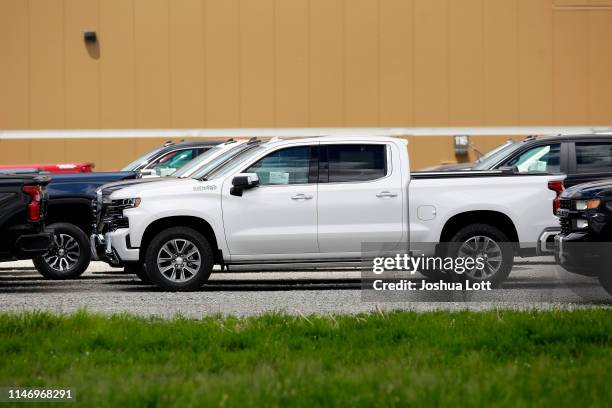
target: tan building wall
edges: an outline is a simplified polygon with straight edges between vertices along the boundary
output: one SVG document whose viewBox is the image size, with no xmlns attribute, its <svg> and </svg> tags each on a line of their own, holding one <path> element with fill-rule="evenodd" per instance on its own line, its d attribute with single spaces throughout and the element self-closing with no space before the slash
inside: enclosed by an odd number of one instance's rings
<svg viewBox="0 0 612 408">
<path fill-rule="evenodd" d="M 160 128 L 391 126 L 579 125 L 612 123 L 612 0 L 0 0 L 0 129 Z M 127 140 L 107 141 L 85 139 L 73 141 L 0 141 L 0 163 L 85 160 L 95 161 L 100 169 L 115 168 L 158 141 Z M 419 139 L 412 144 L 418 165 L 455 159 L 448 139 Z M 82 31 L 96 30 L 99 40 L 96 46 L 85 46 Z M 503 138 L 484 142 L 482 149 L 502 142 Z"/>
</svg>

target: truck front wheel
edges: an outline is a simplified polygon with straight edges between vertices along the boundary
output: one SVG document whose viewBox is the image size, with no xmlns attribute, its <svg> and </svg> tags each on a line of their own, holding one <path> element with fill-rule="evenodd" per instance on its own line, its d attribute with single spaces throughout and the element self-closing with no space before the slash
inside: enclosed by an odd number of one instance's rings
<svg viewBox="0 0 612 408">
<path fill-rule="evenodd" d="M 78 226 L 68 223 L 57 223 L 49 226 L 49 228 L 54 230 L 54 244 L 46 254 L 33 258 L 34 265 L 40 274 L 49 279 L 59 280 L 76 278 L 83 274 L 88 267 L 91 259 L 89 240 L 86 234 Z"/>
<path fill-rule="evenodd" d="M 145 257 L 145 266 L 147 274 L 153 283 L 162 288 L 173 291 L 190 291 L 199 289 L 208 279 L 212 271 L 214 263 L 213 253 L 210 244 L 204 236 L 192 228 L 184 227 L 173 227 L 162 231 L 155 236 L 149 245 Z"/>
<path fill-rule="evenodd" d="M 471 258 L 476 259 L 480 258 L 485 268 L 478 268 L 466 269 L 460 272 L 455 266 L 456 273 L 451 278 L 461 280 L 466 279 L 472 282 L 491 282 L 491 287 L 497 287 L 506 280 L 512 269 L 514 258 L 514 248 L 504 233 L 497 228 L 487 224 L 475 224 L 464 227 L 452 237 L 447 250 L 447 256 L 454 258 Z"/>
</svg>

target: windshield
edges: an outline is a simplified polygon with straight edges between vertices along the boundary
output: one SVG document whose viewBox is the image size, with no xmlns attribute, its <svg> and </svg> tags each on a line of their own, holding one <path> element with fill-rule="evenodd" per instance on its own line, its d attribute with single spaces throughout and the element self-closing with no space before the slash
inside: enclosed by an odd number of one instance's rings
<svg viewBox="0 0 612 408">
<path fill-rule="evenodd" d="M 121 169 L 121 171 L 134 171 L 139 168 L 142 164 L 146 164 L 152 158 L 160 152 L 164 147 L 160 147 L 146 153 L 141 156 Z"/>
<path fill-rule="evenodd" d="M 472 168 L 472 170 L 489 170 L 498 163 L 498 161 L 510 155 L 519 148 L 523 145 L 522 142 L 508 142 L 496 148 L 484 155 Z"/>
<path fill-rule="evenodd" d="M 211 157 L 219 153 L 220 150 L 228 148 L 223 144 L 210 149 L 194 159 L 190 161 L 177 171 L 173 173 L 173 176 L 178 177 L 187 177 L 191 175 L 194 171 L 198 170 L 201 165 L 211 160 Z M 230 147 L 229 151 L 233 150 Z M 220 155 L 223 156 L 223 154 Z"/>
<path fill-rule="evenodd" d="M 244 149 L 239 149 L 239 151 L 232 150 L 233 154 L 225 156 L 222 160 L 214 159 L 215 165 L 206 165 L 207 169 L 202 169 L 192 175 L 191 178 L 200 179 L 204 178 L 211 179 L 222 176 L 231 171 L 242 163 L 260 152 L 264 148 L 259 142 L 257 144 L 248 144 L 244 145 Z"/>
</svg>

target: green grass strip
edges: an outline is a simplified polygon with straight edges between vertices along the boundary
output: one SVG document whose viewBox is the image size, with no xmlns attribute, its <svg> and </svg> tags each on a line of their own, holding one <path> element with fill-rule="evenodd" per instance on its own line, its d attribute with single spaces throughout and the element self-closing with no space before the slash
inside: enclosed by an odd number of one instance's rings
<svg viewBox="0 0 612 408">
<path fill-rule="evenodd" d="M 65 316 L 44 313 L 0 314 L 0 386 L 76 388 L 79 406 L 321 406 L 547 406 L 609 406 L 612 399 L 612 310 L 591 310 L 524 312 L 513 311 L 428 313 L 399 312 L 356 316 L 298 317 L 275 314 L 247 318 L 149 319 L 120 315 L 108 317 L 83 312 Z"/>
</svg>

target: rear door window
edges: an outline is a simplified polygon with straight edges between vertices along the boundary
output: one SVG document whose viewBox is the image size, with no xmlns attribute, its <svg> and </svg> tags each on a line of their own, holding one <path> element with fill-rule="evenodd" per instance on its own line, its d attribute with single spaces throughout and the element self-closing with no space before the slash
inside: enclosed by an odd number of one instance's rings
<svg viewBox="0 0 612 408">
<path fill-rule="evenodd" d="M 387 154 L 385 145 L 368 144 L 343 144 L 341 145 L 327 145 L 327 168 L 328 179 L 325 180 L 325 174 L 323 174 L 322 180 L 332 183 L 345 182 L 359 182 L 370 181 L 382 178 L 387 174 Z"/>
</svg>

